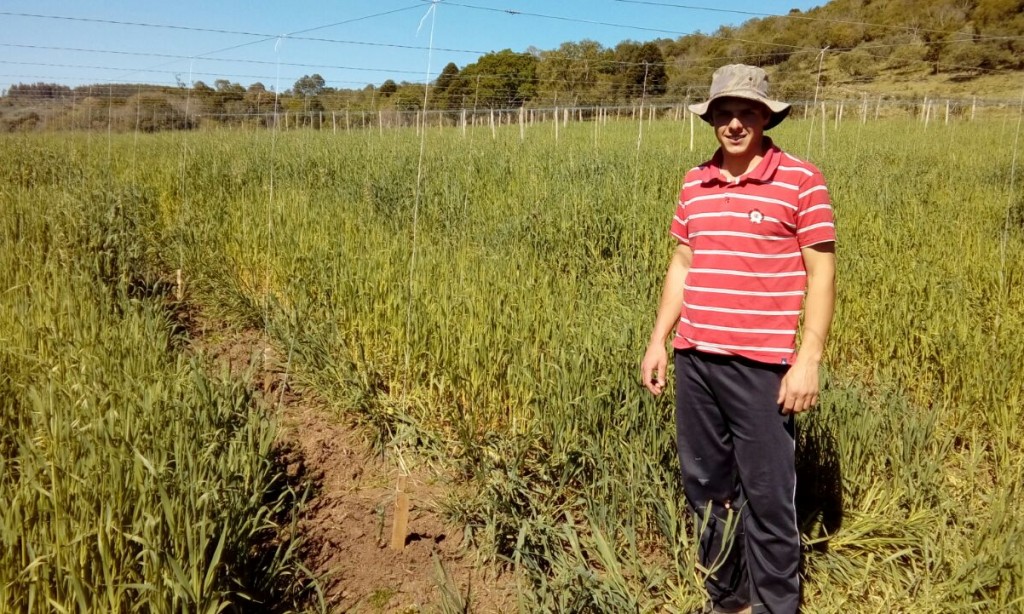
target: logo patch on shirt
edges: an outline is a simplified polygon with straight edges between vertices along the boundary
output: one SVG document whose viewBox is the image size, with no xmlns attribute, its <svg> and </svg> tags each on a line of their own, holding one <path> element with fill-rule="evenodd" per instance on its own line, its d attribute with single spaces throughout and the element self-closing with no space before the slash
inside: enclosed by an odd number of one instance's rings
<svg viewBox="0 0 1024 614">
<path fill-rule="evenodd" d="M 763 221 L 764 217 L 762 213 L 759 210 L 755 209 L 749 212 L 749 218 L 750 221 L 755 224 L 759 224 Z"/>
</svg>

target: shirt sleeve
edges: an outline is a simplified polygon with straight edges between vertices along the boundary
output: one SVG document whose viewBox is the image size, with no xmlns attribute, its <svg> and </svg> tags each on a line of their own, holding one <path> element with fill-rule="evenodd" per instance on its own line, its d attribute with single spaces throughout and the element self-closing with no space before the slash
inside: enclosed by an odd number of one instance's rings
<svg viewBox="0 0 1024 614">
<path fill-rule="evenodd" d="M 816 168 L 810 177 L 800 184 L 796 217 L 798 242 L 801 248 L 808 247 L 816 244 L 835 241 L 836 237 L 833 212 L 829 193 L 822 174 Z"/>
</svg>

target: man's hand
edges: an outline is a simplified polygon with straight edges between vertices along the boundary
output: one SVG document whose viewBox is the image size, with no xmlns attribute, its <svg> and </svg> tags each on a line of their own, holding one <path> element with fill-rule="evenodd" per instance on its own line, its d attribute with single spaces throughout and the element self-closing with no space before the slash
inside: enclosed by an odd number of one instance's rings
<svg viewBox="0 0 1024 614">
<path fill-rule="evenodd" d="M 834 311 L 835 299 L 835 243 L 831 241 L 802 248 L 801 252 L 808 277 L 805 304 L 803 339 L 792 367 L 783 378 L 777 402 L 783 414 L 799 413 L 811 408 L 817 403 L 819 392 L 819 378 L 818 371 Z"/>
<path fill-rule="evenodd" d="M 668 358 L 666 347 L 666 340 L 678 322 L 683 304 L 685 280 L 692 257 L 692 250 L 688 245 L 680 243 L 673 253 L 666 275 L 661 299 L 652 333 L 641 366 L 642 384 L 654 395 L 660 395 L 665 389 Z"/>
<path fill-rule="evenodd" d="M 667 365 L 667 351 L 664 342 L 659 343 L 653 340 L 649 345 L 645 353 L 641 366 L 642 383 L 650 392 L 656 396 L 661 394 L 664 390 Z"/>
<path fill-rule="evenodd" d="M 777 401 L 783 414 L 793 414 L 802 412 L 812 408 L 818 402 L 819 385 L 818 362 L 802 361 L 798 359 L 782 379 L 780 390 Z"/>
</svg>

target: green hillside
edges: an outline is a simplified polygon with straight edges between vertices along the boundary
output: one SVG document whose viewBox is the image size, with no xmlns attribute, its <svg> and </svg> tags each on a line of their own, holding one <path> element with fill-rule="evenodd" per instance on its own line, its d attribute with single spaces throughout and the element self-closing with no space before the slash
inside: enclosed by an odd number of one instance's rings
<svg viewBox="0 0 1024 614">
<path fill-rule="evenodd" d="M 873 0 L 835 0 L 805 13 L 793 10 L 788 16 L 753 19 L 737 28 L 725 27 L 708 36 L 689 36 L 661 44 L 672 65 L 676 84 L 705 82 L 712 67 L 733 61 L 758 64 L 772 69 L 781 93 L 790 98 L 800 98 L 813 93 L 814 82 L 808 83 L 808 75 L 817 75 L 820 61 L 823 84 L 829 97 L 855 96 L 866 93 L 945 96 L 1019 96 L 1024 68 L 1024 2 L 1017 0 Z"/>
</svg>

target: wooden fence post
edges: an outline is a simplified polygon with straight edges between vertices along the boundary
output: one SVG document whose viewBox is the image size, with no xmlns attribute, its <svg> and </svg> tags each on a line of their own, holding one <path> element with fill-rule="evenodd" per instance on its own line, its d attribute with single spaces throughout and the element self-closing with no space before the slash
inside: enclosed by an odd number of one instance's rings
<svg viewBox="0 0 1024 614">
<path fill-rule="evenodd" d="M 827 106 L 825 101 L 821 101 L 821 112 L 822 116 L 821 125 L 821 135 L 822 145 L 823 151 L 825 146 L 826 138 L 827 116 Z"/>
<path fill-rule="evenodd" d="M 398 551 L 404 550 L 406 538 L 408 530 L 409 510 L 409 498 L 407 491 L 408 476 L 401 474 L 398 478 L 391 541 L 391 549 Z"/>
<path fill-rule="evenodd" d="M 691 152 L 694 151 L 694 113 L 690 112 L 689 114 L 689 149 Z"/>
</svg>

